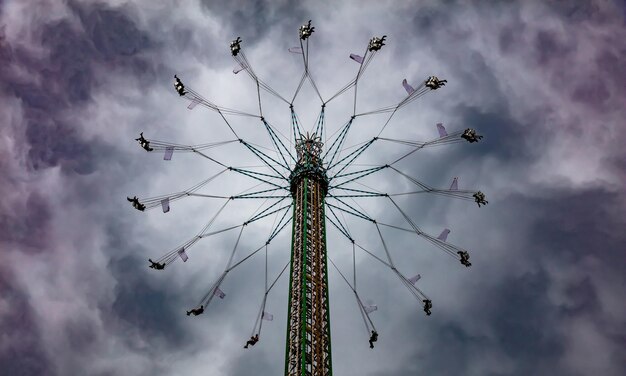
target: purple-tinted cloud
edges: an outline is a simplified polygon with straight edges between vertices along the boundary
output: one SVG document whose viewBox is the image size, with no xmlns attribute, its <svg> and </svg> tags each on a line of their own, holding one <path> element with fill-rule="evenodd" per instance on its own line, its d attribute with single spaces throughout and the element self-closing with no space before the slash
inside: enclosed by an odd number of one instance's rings
<svg viewBox="0 0 626 376">
<path fill-rule="evenodd" d="M 48 368 L 50 361 L 41 342 L 36 317 L 30 306 L 30 302 L 20 286 L 15 282 L 13 273 L 3 266 L 0 270 L 0 290 L 2 294 L 0 301 L 0 329 L 2 336 L 0 343 L 0 365 L 3 373 L 15 375 L 40 375 L 44 374 L 55 375 L 54 370 Z"/>
<path fill-rule="evenodd" d="M 251 268 L 229 279 L 228 297 L 195 321 L 183 314 L 210 283 L 224 250 L 232 247 L 231 238 L 212 240 L 190 252 L 190 261 L 162 273 L 147 269 L 145 259 L 189 235 L 207 219 L 202 205 L 175 206 L 167 219 L 131 210 L 124 197 L 127 192 L 173 191 L 188 176 L 204 178 L 207 171 L 181 158 L 163 166 L 127 149 L 138 131 L 178 137 L 172 142 L 209 142 L 228 137 L 211 114 L 182 111 L 171 88 L 171 73 L 183 70 L 221 100 L 245 100 L 239 76 L 233 77 L 226 47 L 230 38 L 241 34 L 259 72 L 291 72 L 291 65 L 277 66 L 272 59 L 297 40 L 296 27 L 310 18 L 319 26 L 314 37 L 327 42 L 315 48 L 349 55 L 347 27 L 353 25 L 367 35 L 389 34 L 389 43 L 364 79 L 362 108 L 377 107 L 382 92 L 394 84 L 401 93 L 401 75 L 414 80 L 434 72 L 448 78 L 450 84 L 408 111 L 406 124 L 390 124 L 389 132 L 400 129 L 422 135 L 433 118 L 453 128 L 473 127 L 486 137 L 480 143 L 408 159 L 401 169 L 435 186 L 448 184 L 452 176 L 461 175 L 461 185 L 484 188 L 490 203 L 485 209 L 425 196 L 401 202 L 420 226 L 451 225 L 450 241 L 471 248 L 474 266 L 467 270 L 423 245 L 400 237 L 389 239 L 389 247 L 408 260 L 401 267 L 423 273 L 422 282 L 435 303 L 433 316 L 426 318 L 399 293 L 385 285 L 385 279 L 360 263 L 364 294 L 384 302 L 374 314 L 381 331 L 380 344 L 369 354 L 365 337 L 334 326 L 333 340 L 351 345 L 332 349 L 336 369 L 371 375 L 428 373 L 446 375 L 590 374 L 617 375 L 624 374 L 625 322 L 623 237 L 626 171 L 624 159 L 625 34 L 616 3 L 600 1 L 525 3 L 447 1 L 369 9 L 358 4 L 294 6 L 286 2 L 170 3 L 137 7 L 78 1 L 59 3 L 41 0 L 34 5 L 0 0 L 0 67 L 0 249 L 4 266 L 0 270 L 0 368 L 11 374 L 84 374 L 95 375 L 204 374 L 212 372 L 239 375 L 254 369 L 260 374 L 283 372 L 284 308 L 275 308 L 276 321 L 266 327 L 262 341 L 254 351 L 240 352 L 258 301 L 259 270 Z M 317 81 L 343 82 L 345 78 L 333 71 L 315 72 Z M 407 182 L 387 174 L 374 183 L 401 187 Z M 366 204 L 383 215 L 398 216 L 380 202 Z M 334 325 L 348 324 L 353 317 L 333 316 Z M 344 288 L 338 281 L 331 289 L 331 300 Z M 346 255 L 338 245 L 331 250 L 338 259 Z M 346 303 L 339 301 L 330 312 L 342 312 Z M 240 157 L 235 152 L 218 154 L 225 159 Z M 290 78 L 269 76 L 271 84 Z M 260 239 L 244 238 L 246 248 Z M 377 154 L 377 162 L 387 161 L 388 155 Z M 420 251 L 412 260 L 407 249 Z M 285 299 L 285 288 L 275 295 Z"/>
</svg>

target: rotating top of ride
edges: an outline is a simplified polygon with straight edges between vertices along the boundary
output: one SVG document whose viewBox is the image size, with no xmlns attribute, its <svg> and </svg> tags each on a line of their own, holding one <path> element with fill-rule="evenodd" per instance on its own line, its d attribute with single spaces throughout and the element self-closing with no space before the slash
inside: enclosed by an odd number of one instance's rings
<svg viewBox="0 0 626 376">
<path fill-rule="evenodd" d="M 289 177 L 291 193 L 295 194 L 297 188 L 300 181 L 305 177 L 319 181 L 322 185 L 322 189 L 325 195 L 328 189 L 328 179 L 326 170 L 323 166 L 323 162 L 321 155 L 323 144 L 320 137 L 315 133 L 309 135 L 308 131 L 306 135 L 301 135 L 296 141 L 296 149 L 298 160 L 294 168 Z"/>
</svg>

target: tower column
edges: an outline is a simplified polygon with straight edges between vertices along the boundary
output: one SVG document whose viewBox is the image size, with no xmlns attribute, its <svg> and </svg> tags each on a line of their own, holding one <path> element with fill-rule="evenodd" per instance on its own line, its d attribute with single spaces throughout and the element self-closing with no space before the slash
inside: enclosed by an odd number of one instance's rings
<svg viewBox="0 0 626 376">
<path fill-rule="evenodd" d="M 290 291 L 289 299 L 285 373 L 286 376 L 332 376 L 331 359 L 329 310 L 327 282 L 327 255 L 326 250 L 324 200 L 327 188 L 327 179 L 319 158 L 320 143 L 314 137 L 299 140 L 297 145 L 299 160 L 291 176 L 291 183 L 294 207 L 291 262 Z"/>
</svg>

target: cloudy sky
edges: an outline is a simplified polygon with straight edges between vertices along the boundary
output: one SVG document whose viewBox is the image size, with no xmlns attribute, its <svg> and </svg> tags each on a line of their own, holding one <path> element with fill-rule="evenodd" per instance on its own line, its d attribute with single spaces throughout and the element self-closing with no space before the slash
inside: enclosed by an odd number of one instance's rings
<svg viewBox="0 0 626 376">
<path fill-rule="evenodd" d="M 352 294 L 336 271 L 329 270 L 333 366 L 336 375 L 626 375 L 626 195 L 626 109 L 626 12 L 623 1 L 362 1 L 295 4 L 285 1 L 165 1 L 0 0 L 0 338 L 0 371 L 7 375 L 279 375 L 284 367 L 288 278 L 281 278 L 269 297 L 266 309 L 275 319 L 264 323 L 260 343 L 248 351 L 241 348 L 252 331 L 263 293 L 265 256 L 261 253 L 230 273 L 222 286 L 227 298 L 214 301 L 202 317 L 186 317 L 223 270 L 237 238 L 236 230 L 202 240 L 189 251 L 190 260 L 157 272 L 147 268 L 147 258 L 156 258 L 195 235 L 223 204 L 222 200 L 192 197 L 173 203 L 171 212 L 133 210 L 125 196 L 149 197 L 183 190 L 223 169 L 192 154 L 175 154 L 171 162 L 143 151 L 134 140 L 142 130 L 148 138 L 186 145 L 232 140 L 233 136 L 217 114 L 201 107 L 190 112 L 171 86 L 174 73 L 218 105 L 256 112 L 256 89 L 245 74 L 234 75 L 228 44 L 238 35 L 257 74 L 280 93 L 293 93 L 302 72 L 301 57 L 286 51 L 298 43 L 297 27 L 311 18 L 316 29 L 310 41 L 311 72 L 326 99 L 355 75 L 358 67 L 347 55 L 363 52 L 370 37 L 387 34 L 387 45 L 377 54 L 360 84 L 357 113 L 396 103 L 403 98 L 402 78 L 414 84 L 433 74 L 448 80 L 448 85 L 400 110 L 382 136 L 416 141 L 437 138 L 435 123 L 443 122 L 450 131 L 473 127 L 486 137 L 479 144 L 461 144 L 420 151 L 398 165 L 402 171 L 436 187 L 445 187 L 458 175 L 461 189 L 482 189 L 490 203 L 486 207 L 438 196 L 407 196 L 397 200 L 419 227 L 435 235 L 450 227 L 449 241 L 471 251 L 472 268 L 466 268 L 428 243 L 404 232 L 382 230 L 395 261 L 405 275 L 422 274 L 418 284 L 434 301 L 430 318 L 391 272 L 361 252 L 356 255 L 359 294 L 380 307 L 372 316 L 380 337 L 372 351 Z M 352 249 L 348 241 L 329 226 L 328 255 L 351 277 Z M 259 165 L 259 161 L 238 143 L 207 151 L 208 155 L 233 166 Z M 244 230 L 236 259 L 265 244 L 274 216 Z M 229 171 L 207 186 L 203 193 L 232 195 L 256 184 Z M 289 258 L 289 227 L 268 246 L 269 274 L 275 277 Z M 214 224 L 215 229 L 243 223 L 262 202 L 233 202 Z M 357 201 L 372 217 L 407 227 L 386 199 L 368 198 Z M 304 127 L 312 127 L 321 103 L 307 85 L 294 104 Z M 386 117 L 371 116 L 356 119 L 347 144 L 355 144 L 377 135 Z M 371 224 L 345 217 L 355 239 L 379 255 L 385 254 Z M 328 104 L 328 134 L 332 134 L 352 115 L 350 93 Z M 289 107 L 265 93 L 263 97 L 267 119 L 285 133 L 289 132 Z M 232 117 L 233 127 L 247 140 L 271 147 L 258 119 Z M 401 175 L 386 172 L 369 178 L 367 184 L 386 192 L 403 192 L 413 188 Z M 408 149 L 380 142 L 358 161 L 363 164 L 385 164 Z"/>
</svg>

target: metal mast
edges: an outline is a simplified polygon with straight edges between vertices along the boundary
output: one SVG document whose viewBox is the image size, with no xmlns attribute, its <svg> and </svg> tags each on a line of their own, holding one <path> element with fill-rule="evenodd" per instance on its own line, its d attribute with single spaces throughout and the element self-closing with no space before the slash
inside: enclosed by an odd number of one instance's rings
<svg viewBox="0 0 626 376">
<path fill-rule="evenodd" d="M 293 196 L 294 205 L 289 298 L 285 372 L 285 376 L 325 376 L 332 375 L 331 362 L 331 346 L 328 289 L 327 259 L 324 200 L 328 189 L 328 179 L 320 155 L 323 144 L 316 134 L 310 135 L 299 137 L 296 143 L 298 161 L 290 177 L 291 192 Z"/>
</svg>

